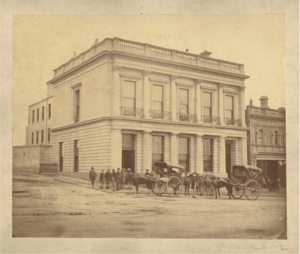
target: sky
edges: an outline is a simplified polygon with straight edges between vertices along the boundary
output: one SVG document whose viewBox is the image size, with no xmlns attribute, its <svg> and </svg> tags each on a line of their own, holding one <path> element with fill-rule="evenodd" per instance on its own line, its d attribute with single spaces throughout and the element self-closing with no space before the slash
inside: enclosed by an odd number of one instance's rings
<svg viewBox="0 0 300 254">
<path fill-rule="evenodd" d="M 269 97 L 269 108 L 285 107 L 284 58 L 284 14 L 246 14 L 242 15 L 91 15 L 87 16 L 61 15 L 15 15 L 13 19 L 13 146 L 25 145 L 26 127 L 28 123 L 28 106 L 47 97 L 47 81 L 53 78 L 53 70 L 71 59 L 73 53 L 77 51 L 77 55 L 91 47 L 97 38 L 99 42 L 108 37 L 117 37 L 125 39 L 183 51 L 188 48 L 190 53 L 198 54 L 206 50 L 212 52 L 211 57 L 244 64 L 245 74 L 251 77 L 245 81 L 246 88 L 245 93 L 245 107 L 252 97 L 254 106 L 260 106 L 259 98 L 264 95 Z"/>
</svg>

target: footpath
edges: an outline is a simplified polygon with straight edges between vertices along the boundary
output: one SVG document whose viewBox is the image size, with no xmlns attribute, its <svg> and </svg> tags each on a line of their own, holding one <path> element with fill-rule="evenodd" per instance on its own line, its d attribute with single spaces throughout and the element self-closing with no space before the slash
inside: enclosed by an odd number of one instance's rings
<svg viewBox="0 0 300 254">
<path fill-rule="evenodd" d="M 28 180 L 28 178 L 35 178 L 36 180 L 49 182 L 54 181 L 62 182 L 63 183 L 75 185 L 87 188 L 92 188 L 90 181 L 85 180 L 66 176 L 59 175 L 49 175 L 31 174 L 29 175 L 14 175 L 13 179 L 18 180 L 24 179 Z M 100 189 L 100 183 L 98 179 L 95 180 L 94 187 L 95 191 L 100 191 L 104 194 L 124 193 L 127 194 L 135 194 L 136 191 L 134 186 L 129 187 L 123 184 L 123 189 L 118 191 L 112 191 L 112 186 L 110 183 L 110 189 L 106 189 L 104 183 L 104 189 Z M 265 189 L 261 189 L 260 197 L 286 197 L 286 189 L 276 190 L 271 190 L 271 192 Z M 25 191 L 21 184 L 15 183 L 13 185 L 13 192 L 16 193 Z M 148 192 L 147 188 L 143 185 L 139 185 L 139 194 L 147 194 Z M 220 188 L 220 195 L 226 195 L 227 193 L 226 188 Z M 192 194 L 192 190 L 190 188 L 190 195 Z"/>
</svg>

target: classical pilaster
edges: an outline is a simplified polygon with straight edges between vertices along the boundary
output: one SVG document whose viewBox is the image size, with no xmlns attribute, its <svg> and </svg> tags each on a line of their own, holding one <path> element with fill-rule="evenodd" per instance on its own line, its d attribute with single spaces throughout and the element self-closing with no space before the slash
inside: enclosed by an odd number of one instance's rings
<svg viewBox="0 0 300 254">
<path fill-rule="evenodd" d="M 219 171 L 219 142 L 218 138 L 214 138 L 213 141 L 213 171 L 214 173 L 218 173 Z"/>
<path fill-rule="evenodd" d="M 223 102 L 224 95 L 223 91 L 225 84 L 220 83 L 218 84 L 219 94 L 218 92 L 219 98 L 219 113 L 220 121 L 220 125 L 224 125 L 224 100 Z"/>
<path fill-rule="evenodd" d="M 196 135 L 196 172 L 200 174 L 203 174 L 203 137 L 199 135 Z"/>
<path fill-rule="evenodd" d="M 225 137 L 221 136 L 220 138 L 219 136 L 219 172 L 222 173 L 226 173 L 226 156 L 225 152 L 226 154 L 225 145 Z"/>
<path fill-rule="evenodd" d="M 177 76 L 172 75 L 170 76 L 171 82 L 171 108 L 172 116 L 172 120 L 175 121 L 177 120 L 177 99 L 176 82 Z"/>
<path fill-rule="evenodd" d="M 111 167 L 109 168 L 114 169 L 121 168 L 122 166 L 122 136 L 121 129 L 111 129 Z"/>
<path fill-rule="evenodd" d="M 240 87 L 239 89 L 240 93 L 241 103 L 240 107 L 241 109 L 241 115 L 242 127 L 247 127 L 245 123 L 245 93 L 244 91 L 246 87 Z"/>
<path fill-rule="evenodd" d="M 171 133 L 171 144 L 170 148 L 171 152 L 171 164 L 178 164 L 179 160 L 178 162 L 178 138 L 177 133 Z"/>
<path fill-rule="evenodd" d="M 146 172 L 146 169 L 149 169 L 151 172 L 151 154 L 149 153 L 153 152 L 149 149 L 150 147 L 150 139 L 151 137 L 150 132 L 144 131 L 143 134 L 143 167 L 142 171 L 145 172 Z"/>
<path fill-rule="evenodd" d="M 112 107 L 112 116 L 120 116 L 121 98 L 121 89 L 120 78 L 120 74 L 121 66 L 114 64 L 113 67 L 113 93 L 112 104 L 111 109 Z"/>
<path fill-rule="evenodd" d="M 197 119 L 198 123 L 202 123 L 201 108 L 201 90 L 200 85 L 202 81 L 202 80 L 197 79 L 196 82 L 196 111 Z"/>
<path fill-rule="evenodd" d="M 150 95 L 151 91 L 149 77 L 151 73 L 150 71 L 146 70 L 144 70 L 143 73 L 144 93 L 144 106 L 143 104 L 144 110 L 144 114 L 145 118 L 150 118 L 150 112 L 149 112 L 151 107 L 150 106 Z"/>
</svg>

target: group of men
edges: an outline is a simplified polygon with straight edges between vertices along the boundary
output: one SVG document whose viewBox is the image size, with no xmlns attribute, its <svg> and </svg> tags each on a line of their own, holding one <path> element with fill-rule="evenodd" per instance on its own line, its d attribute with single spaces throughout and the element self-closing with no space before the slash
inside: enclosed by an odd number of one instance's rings
<svg viewBox="0 0 300 254">
<path fill-rule="evenodd" d="M 116 172 L 113 168 L 111 173 L 110 169 L 108 169 L 104 174 L 104 169 L 100 174 L 99 178 L 100 184 L 100 189 L 104 189 L 104 182 L 106 185 L 106 189 L 109 189 L 110 185 L 111 182 L 113 191 L 118 191 L 122 189 L 123 189 L 123 183 L 127 184 L 126 179 L 126 175 L 134 175 L 134 173 L 130 170 L 132 169 L 124 169 L 120 170 L 119 167 Z M 92 185 L 92 188 L 94 188 L 94 183 L 98 174 L 95 172 L 93 166 L 89 173 L 89 178 Z"/>
</svg>

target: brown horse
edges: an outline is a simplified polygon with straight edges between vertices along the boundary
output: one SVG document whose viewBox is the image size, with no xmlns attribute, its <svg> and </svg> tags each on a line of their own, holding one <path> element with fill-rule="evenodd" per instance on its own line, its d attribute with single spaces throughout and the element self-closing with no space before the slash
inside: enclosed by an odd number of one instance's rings
<svg viewBox="0 0 300 254">
<path fill-rule="evenodd" d="M 216 200 L 217 198 L 218 193 L 220 198 L 220 188 L 226 187 L 227 190 L 229 195 L 229 199 L 231 199 L 232 193 L 232 185 L 228 182 L 230 182 L 230 179 L 226 178 L 222 178 L 218 177 L 213 174 L 205 174 L 204 177 L 204 183 L 206 194 L 206 196 L 208 196 L 212 198 L 215 195 Z"/>
<path fill-rule="evenodd" d="M 201 175 L 197 174 L 194 177 L 192 174 L 188 174 L 190 175 L 184 178 L 183 179 L 183 183 L 185 190 L 185 195 L 188 195 L 189 197 L 189 188 L 191 187 L 192 189 L 196 188 L 196 191 L 199 191 L 199 195 L 202 196 L 203 194 L 204 179 L 203 178 Z M 194 195 L 193 196 L 194 198 Z"/>
<path fill-rule="evenodd" d="M 149 196 L 149 192 L 152 191 L 153 183 L 151 180 L 144 177 L 140 177 L 138 176 L 133 178 L 133 184 L 136 188 L 136 193 L 138 196 L 138 188 L 140 184 L 145 184 L 148 190 L 147 196 L 148 194 Z"/>
</svg>

